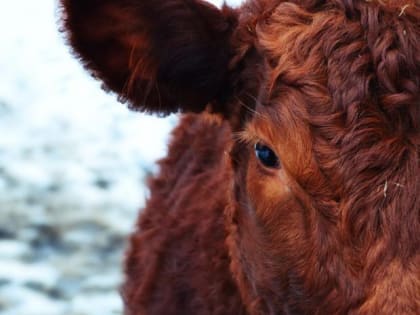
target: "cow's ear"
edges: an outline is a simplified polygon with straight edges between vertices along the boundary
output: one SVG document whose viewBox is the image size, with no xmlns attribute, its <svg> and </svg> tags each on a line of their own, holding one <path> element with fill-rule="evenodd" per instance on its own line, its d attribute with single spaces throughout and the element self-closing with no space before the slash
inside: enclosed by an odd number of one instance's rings
<svg viewBox="0 0 420 315">
<path fill-rule="evenodd" d="M 116 92 L 122 101 L 127 102 L 132 109 L 163 115 L 179 111 L 189 111 L 198 112 L 204 109 L 207 103 L 219 98 L 227 79 L 227 69 L 230 56 L 229 38 L 235 23 L 235 14 L 227 8 L 220 10 L 206 2 L 197 0 L 61 0 L 64 30 L 75 53 L 94 77 L 102 80 L 106 89 Z"/>
</svg>

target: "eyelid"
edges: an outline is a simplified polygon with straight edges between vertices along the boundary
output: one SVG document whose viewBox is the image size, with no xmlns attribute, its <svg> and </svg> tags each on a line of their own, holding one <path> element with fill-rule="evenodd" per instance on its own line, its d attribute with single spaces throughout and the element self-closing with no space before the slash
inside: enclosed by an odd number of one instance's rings
<svg viewBox="0 0 420 315">
<path fill-rule="evenodd" d="M 261 139 L 252 132 L 249 131 L 251 130 L 246 129 L 242 131 L 236 133 L 236 135 L 235 139 L 240 142 L 246 144 L 250 145 L 254 145 L 257 142 L 263 142 Z"/>
<path fill-rule="evenodd" d="M 253 132 L 247 129 L 245 130 L 237 133 L 237 140 L 243 143 L 253 147 L 254 150 L 257 143 L 260 143 L 270 148 L 271 150 L 271 145 L 267 145 L 268 141 L 266 141 L 257 135 Z M 276 154 L 277 156 L 277 153 L 272 149 Z"/>
</svg>

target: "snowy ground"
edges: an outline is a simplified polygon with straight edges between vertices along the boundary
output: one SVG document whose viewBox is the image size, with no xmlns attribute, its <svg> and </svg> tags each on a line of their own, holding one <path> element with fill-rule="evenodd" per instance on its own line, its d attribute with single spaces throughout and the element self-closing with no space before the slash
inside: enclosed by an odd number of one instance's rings
<svg viewBox="0 0 420 315">
<path fill-rule="evenodd" d="M 97 82 L 93 82 L 70 55 L 57 31 L 55 0 L 0 0 L 0 259 L 0 315 L 97 315 L 120 314 L 122 309 L 118 288 L 121 281 L 121 263 L 126 238 L 134 223 L 138 208 L 143 204 L 147 191 L 142 183 L 147 173 L 154 170 L 152 161 L 165 154 L 166 135 L 176 122 L 176 117 L 160 119 L 130 112 L 111 95 L 105 95 Z"/>
</svg>

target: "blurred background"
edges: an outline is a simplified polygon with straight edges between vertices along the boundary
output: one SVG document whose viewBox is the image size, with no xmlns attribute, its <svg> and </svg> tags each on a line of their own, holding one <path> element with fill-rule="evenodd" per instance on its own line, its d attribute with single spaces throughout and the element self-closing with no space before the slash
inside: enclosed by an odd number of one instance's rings
<svg viewBox="0 0 420 315">
<path fill-rule="evenodd" d="M 165 155 L 168 135 L 178 119 L 174 116 L 161 119 L 127 111 L 125 106 L 118 103 L 114 95 L 105 94 L 100 88 L 100 84 L 89 77 L 69 52 L 58 29 L 57 0 L 0 0 L 0 315 L 105 315 L 122 313 L 122 305 L 118 291 L 122 279 L 121 264 L 127 238 L 134 225 L 138 211 L 143 205 L 148 192 L 144 184 L 145 177 L 156 170 L 153 161 Z M 228 4 L 237 5 L 241 0 L 230 0 Z M 219 6 L 223 1 L 211 1 Z"/>
</svg>

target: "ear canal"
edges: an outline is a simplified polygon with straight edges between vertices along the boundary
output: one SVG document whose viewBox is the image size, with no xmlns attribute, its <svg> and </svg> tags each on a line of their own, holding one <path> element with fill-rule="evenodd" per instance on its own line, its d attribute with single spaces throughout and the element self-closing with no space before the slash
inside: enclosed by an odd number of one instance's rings
<svg viewBox="0 0 420 315">
<path fill-rule="evenodd" d="M 103 81 L 105 89 L 116 92 L 122 102 L 127 102 L 131 109 L 163 115 L 179 111 L 187 111 L 198 112 L 203 110 L 209 102 L 217 99 L 227 82 L 227 74 L 230 55 L 229 38 L 235 23 L 234 12 L 225 7 L 222 11 L 206 2 L 197 0 L 61 0 L 63 28 L 75 53 L 82 61 L 84 65 L 93 76 Z"/>
</svg>

